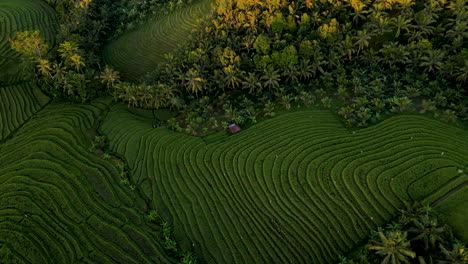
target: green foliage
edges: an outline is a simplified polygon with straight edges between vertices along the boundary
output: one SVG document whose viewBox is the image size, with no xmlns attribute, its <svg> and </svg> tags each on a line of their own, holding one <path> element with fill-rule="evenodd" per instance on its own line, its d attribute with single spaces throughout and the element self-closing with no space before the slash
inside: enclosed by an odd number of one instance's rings
<svg viewBox="0 0 468 264">
<path fill-rule="evenodd" d="M 271 42 L 269 37 L 263 34 L 259 35 L 258 35 L 253 45 L 254 48 L 256 49 L 257 53 L 264 54 L 269 54 Z"/>
<path fill-rule="evenodd" d="M 366 246 L 357 249 L 346 257 L 341 257 L 343 263 L 355 263 L 352 261 L 358 261 L 358 263 L 416 263 L 420 264 L 429 263 L 464 263 L 468 258 L 464 247 L 458 240 L 454 239 L 451 229 L 445 225 L 441 225 L 433 213 L 432 208 L 427 205 L 423 206 L 420 202 L 411 203 L 405 202 L 405 208 L 400 210 L 397 221 L 387 225 L 385 228 L 379 227 L 377 231 L 372 231 L 370 240 Z"/>
<path fill-rule="evenodd" d="M 15 38 L 11 43 L 11 48 L 16 51 L 26 56 L 36 59 L 42 58 L 47 52 L 49 48 L 45 41 L 41 38 L 40 33 L 37 29 L 36 31 L 29 31 L 17 32 Z"/>
<path fill-rule="evenodd" d="M 183 254 L 183 257 L 180 263 L 181 264 L 196 264 L 197 262 L 196 263 L 196 258 L 193 254 L 189 252 L 190 253 L 187 253 Z"/>
<path fill-rule="evenodd" d="M 458 44 L 453 46 L 451 42 L 456 39 L 463 44 L 465 27 L 458 25 L 467 23 L 463 13 L 466 7 L 458 7 L 450 1 L 436 4 L 388 2 L 364 2 L 360 1 L 340 2 L 323 1 L 311 3 L 297 4 L 270 0 L 264 4 L 246 1 L 219 1 L 216 7 L 219 11 L 203 22 L 184 47 L 176 51 L 169 61 L 157 58 L 161 64 L 144 82 L 148 84 L 160 83 L 173 87 L 181 98 L 190 105 L 190 97 L 228 95 L 234 91 L 260 98 L 266 94 L 272 100 L 288 106 L 285 99 L 299 97 L 302 92 L 315 94 L 316 90 L 323 89 L 326 93 L 318 97 L 326 97 L 325 105 L 335 111 L 340 112 L 350 126 L 366 126 L 377 121 L 386 114 L 414 110 L 430 112 L 448 122 L 465 117 L 466 101 L 462 99 L 467 90 L 463 84 L 468 57 L 463 55 L 463 45 Z M 276 98 L 277 89 L 285 87 L 286 93 Z M 442 105 L 438 104 L 437 96 L 449 99 Z M 369 102 L 364 104 L 355 103 L 357 98 L 365 98 Z M 187 131 L 193 131 L 198 129 L 196 124 L 191 124 Z M 340 98 L 333 96 L 337 88 L 341 89 Z M 440 112 L 430 106 L 429 101 L 433 101 Z M 145 67 L 137 67 L 136 71 L 142 71 Z M 289 89 L 297 85 L 300 89 Z M 419 105 L 421 99 L 427 102 Z"/>
<path fill-rule="evenodd" d="M 374 241 L 372 245 L 368 246 L 370 250 L 375 250 L 377 255 L 381 255 L 383 257 L 382 264 L 395 263 L 393 264 L 404 263 L 409 263 L 408 258 L 414 259 L 416 257 L 416 253 L 411 250 L 410 243 L 407 239 L 407 232 L 393 231 L 385 234 L 382 232 L 378 232 L 379 241 Z"/>
</svg>

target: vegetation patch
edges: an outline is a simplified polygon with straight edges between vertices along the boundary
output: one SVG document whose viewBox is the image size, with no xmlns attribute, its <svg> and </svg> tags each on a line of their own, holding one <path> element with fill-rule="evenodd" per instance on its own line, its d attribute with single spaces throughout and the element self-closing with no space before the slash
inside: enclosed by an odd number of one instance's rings
<svg viewBox="0 0 468 264">
<path fill-rule="evenodd" d="M 175 133 L 166 128 L 153 128 L 151 115 L 134 115 L 126 106 L 115 105 L 101 126 L 101 131 L 108 137 L 111 150 L 125 155 L 135 182 L 163 218 L 173 224 L 175 238 L 206 262 L 229 263 L 299 262 L 330 263 L 336 260 L 338 255 L 347 252 L 368 236 L 370 231 L 392 219 L 405 200 L 411 200 L 422 192 L 432 203 L 455 188 L 436 208 L 446 212 L 451 205 L 458 208 L 459 200 L 450 196 L 465 192 L 466 174 L 459 173 L 468 159 L 467 133 L 463 130 L 419 115 L 394 116 L 374 126 L 352 132 L 348 130 L 330 112 L 321 110 L 307 110 L 284 114 L 256 125 L 233 136 L 225 137 L 223 133 L 213 135 L 206 139 Z M 468 216 L 464 210 L 458 210 L 454 222 L 467 221 Z M 431 180 L 431 194 L 416 185 Z M 466 228 L 459 225 L 456 230 L 466 233 Z"/>
<path fill-rule="evenodd" d="M 349 264 L 358 263 L 362 264 L 413 263 L 421 264 L 432 263 L 440 263 L 463 264 L 468 261 L 468 253 L 467 249 L 462 242 L 453 237 L 453 233 L 450 227 L 440 221 L 438 217 L 434 214 L 433 208 L 427 205 L 423 206 L 417 201 L 413 204 L 406 203 L 405 209 L 401 209 L 397 217 L 390 223 L 383 227 L 380 227 L 371 233 L 370 238 L 366 245 L 360 247 L 349 254 L 349 257 L 341 257 L 340 264 Z"/>
</svg>

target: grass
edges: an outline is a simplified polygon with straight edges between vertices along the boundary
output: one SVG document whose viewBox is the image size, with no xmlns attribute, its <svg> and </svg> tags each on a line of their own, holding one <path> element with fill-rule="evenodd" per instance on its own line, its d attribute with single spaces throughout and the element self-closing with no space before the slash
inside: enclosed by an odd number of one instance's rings
<svg viewBox="0 0 468 264">
<path fill-rule="evenodd" d="M 2 82 L 11 84 L 18 82 L 19 70 L 20 55 L 10 48 L 9 38 L 14 38 L 16 32 L 31 30 L 29 31 L 38 30 L 41 32 L 41 36 L 45 39 L 50 48 L 55 44 L 55 35 L 57 32 L 57 22 L 54 10 L 43 1 L 39 0 L 0 0 L 0 87 Z"/>
<path fill-rule="evenodd" d="M 86 135 L 87 130 L 106 107 L 108 102 L 100 101 L 91 105 L 49 104 L 32 119 L 23 125 L 12 138 L 0 145 L 0 223 L 0 262 L 5 263 L 171 263 L 176 261 L 166 255 L 160 241 L 162 233 L 159 227 L 147 225 L 142 212 L 146 202 L 142 201 L 136 192 L 121 184 L 118 169 L 111 161 L 105 160 L 88 151 L 91 141 Z"/>
<path fill-rule="evenodd" d="M 179 45 L 183 45 L 188 38 L 191 32 L 198 27 L 199 20 L 210 13 L 211 6 L 214 1 L 210 0 L 198 0 L 194 4 L 178 9 L 171 13 L 158 16 L 135 30 L 129 32 L 107 45 L 104 49 L 103 54 L 105 62 L 121 73 L 121 76 L 129 80 L 136 80 L 146 73 L 151 71 L 159 64 L 165 61 L 164 55 L 175 51 Z"/>
<path fill-rule="evenodd" d="M 460 224 L 468 220 L 468 214 L 463 210 L 461 200 L 466 200 L 466 177 L 456 173 L 468 160 L 468 133 L 464 130 L 418 115 L 394 116 L 374 126 L 352 132 L 346 129 L 330 112 L 321 110 L 305 110 L 283 115 L 260 123 L 238 134 L 226 138 L 222 133 L 211 136 L 209 140 L 175 133 L 165 128 L 151 129 L 152 119 L 141 114 L 136 116 L 124 106 L 114 106 L 100 128 L 110 140 L 110 146 L 113 151 L 124 155 L 131 169 L 133 179 L 159 212 L 174 225 L 176 239 L 188 247 L 192 246 L 195 253 L 208 263 L 332 263 L 340 253 L 345 253 L 369 235 L 370 231 L 385 223 L 394 216 L 405 200 L 424 198 L 433 203 L 450 192 L 448 196 L 436 206 L 436 211 L 447 212 L 451 207 L 459 210 L 447 215 L 446 221 L 454 223 L 457 233 L 466 232 L 466 227 Z"/>
</svg>

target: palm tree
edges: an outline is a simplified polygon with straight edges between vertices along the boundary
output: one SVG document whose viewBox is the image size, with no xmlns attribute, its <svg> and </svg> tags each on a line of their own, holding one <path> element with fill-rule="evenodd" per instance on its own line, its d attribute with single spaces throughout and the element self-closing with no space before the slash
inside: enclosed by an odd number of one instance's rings
<svg viewBox="0 0 468 264">
<path fill-rule="evenodd" d="M 106 85 L 108 89 L 112 87 L 113 87 L 114 83 L 118 82 L 120 77 L 119 76 L 119 72 L 115 71 L 110 67 L 107 64 L 103 72 L 101 73 L 100 78 L 102 83 L 106 84 Z"/>
<path fill-rule="evenodd" d="M 236 75 L 238 75 L 234 68 L 234 66 L 230 65 L 226 67 L 225 66 L 223 70 L 224 76 L 224 81 L 227 87 L 234 89 L 238 87 L 241 82 L 241 79 Z"/>
<path fill-rule="evenodd" d="M 407 239 L 407 232 L 396 231 L 392 231 L 385 234 L 382 232 L 378 232 L 378 235 L 381 241 L 373 241 L 369 248 L 371 250 L 377 250 L 376 254 L 379 255 L 384 256 L 384 259 L 382 260 L 382 264 L 392 263 L 393 264 L 405 263 L 409 263 L 408 258 L 416 258 L 416 253 L 411 250 L 410 243 Z"/>
<path fill-rule="evenodd" d="M 456 74 L 456 80 L 461 82 L 464 83 L 468 82 L 468 60 L 466 60 L 463 67 L 457 67 Z"/>
<path fill-rule="evenodd" d="M 387 65 L 391 67 L 397 64 L 398 63 L 405 64 L 409 62 L 408 58 L 410 54 L 407 50 L 406 46 L 401 45 L 397 42 L 393 41 L 395 42 L 391 42 L 388 44 L 384 45 L 382 49 L 379 51 L 382 53 L 382 57 L 379 59 L 382 63 Z"/>
<path fill-rule="evenodd" d="M 362 50 L 364 47 L 368 47 L 369 45 L 369 41 L 371 38 L 367 32 L 367 30 L 363 29 L 365 30 L 359 31 L 357 32 L 357 36 L 355 36 L 355 40 L 356 40 L 354 44 L 356 46 L 358 46 L 358 52 Z"/>
<path fill-rule="evenodd" d="M 286 78 L 286 81 L 291 84 L 297 84 L 299 80 L 298 77 L 299 73 L 298 72 L 298 68 L 295 66 L 291 64 L 289 64 L 284 70 L 282 75 Z"/>
<path fill-rule="evenodd" d="M 64 79 L 66 72 L 66 67 L 63 67 L 61 62 L 59 63 L 55 62 L 52 66 L 53 72 L 52 79 L 58 82 L 60 82 Z"/>
<path fill-rule="evenodd" d="M 446 230 L 446 226 L 438 226 L 437 219 L 432 219 L 427 215 L 414 222 L 415 226 L 408 229 L 408 232 L 416 234 L 416 236 L 411 240 L 422 241 L 424 244 L 424 249 L 427 251 L 430 247 L 435 248 L 437 241 L 443 241 L 441 234 Z"/>
<path fill-rule="evenodd" d="M 205 81 L 199 75 L 198 71 L 197 71 L 193 69 L 189 69 L 185 75 L 184 77 L 184 81 L 186 81 L 185 85 L 186 85 L 190 92 L 197 94 L 203 90 L 203 88 Z"/>
<path fill-rule="evenodd" d="M 407 19 L 406 17 L 400 14 L 398 17 L 394 18 L 391 19 L 391 25 L 393 25 L 396 29 L 395 39 L 396 38 L 398 38 L 402 30 L 404 30 L 407 32 L 409 32 L 409 27 L 411 23 L 412 19 L 412 18 Z"/>
<path fill-rule="evenodd" d="M 261 78 L 263 81 L 264 79 L 263 86 L 271 90 L 276 88 L 279 87 L 280 75 L 277 70 L 275 70 L 273 66 L 268 66 L 270 67 L 265 68 L 263 72 L 263 76 Z"/>
<path fill-rule="evenodd" d="M 185 102 L 182 98 L 178 97 L 173 97 L 169 99 L 169 106 L 170 110 L 174 109 L 175 107 L 178 111 L 179 110 L 184 107 Z"/>
<path fill-rule="evenodd" d="M 386 33 L 392 31 L 389 29 L 390 21 L 388 17 L 389 16 L 382 15 L 386 13 L 374 13 L 372 16 L 370 26 L 372 30 L 372 32 L 377 34 L 378 35 L 382 35 Z"/>
<path fill-rule="evenodd" d="M 435 72 L 440 71 L 443 66 L 443 60 L 445 56 L 445 52 L 442 50 L 431 50 L 429 51 L 428 51 L 427 55 L 421 57 L 422 62 L 421 62 L 420 66 L 425 67 L 425 71 L 431 72 Z"/>
<path fill-rule="evenodd" d="M 398 4 L 403 11 L 404 11 L 408 10 L 409 7 L 415 4 L 413 0 L 400 0 L 396 2 L 398 3 Z"/>
<path fill-rule="evenodd" d="M 410 203 L 406 201 L 404 201 L 404 203 L 405 209 L 400 209 L 400 217 L 401 221 L 400 224 L 402 225 L 406 225 L 412 223 L 416 221 L 420 218 L 424 216 L 429 215 L 431 214 L 432 208 L 428 205 L 423 205 L 421 202 L 417 201 L 413 203 Z"/>
<path fill-rule="evenodd" d="M 60 55 L 61 57 L 66 59 L 66 58 L 71 56 L 71 55 L 76 53 L 79 51 L 79 47 L 77 43 L 72 41 L 65 41 L 59 45 L 58 52 L 62 53 Z"/>
<path fill-rule="evenodd" d="M 453 245 L 453 249 L 450 251 L 445 248 L 441 243 L 440 246 L 441 249 L 444 254 L 447 261 L 439 261 L 439 263 L 444 264 L 466 264 L 468 261 L 468 251 L 462 244 L 458 243 Z"/>
<path fill-rule="evenodd" d="M 354 23 L 358 23 L 360 19 L 361 20 L 363 21 L 366 20 L 366 16 L 368 13 L 368 11 L 363 9 L 365 6 L 365 4 L 360 1 L 352 0 L 351 2 L 354 12 L 351 13 L 353 20 Z"/>
<path fill-rule="evenodd" d="M 302 80 L 307 80 L 311 78 L 312 76 L 313 71 L 311 65 L 310 66 L 310 61 L 306 59 L 307 60 L 301 60 L 300 63 L 298 74 L 299 78 Z"/>
<path fill-rule="evenodd" d="M 447 30 L 446 35 L 449 39 L 454 40 L 460 37 L 461 38 L 468 38 L 468 23 L 467 21 L 463 21 L 463 22 L 456 23 L 451 29 Z"/>
<path fill-rule="evenodd" d="M 76 69 L 77 71 L 81 71 L 84 66 L 85 68 L 85 63 L 83 58 L 79 55 L 78 54 L 74 54 L 69 58 L 70 60 L 70 65 Z"/>
<path fill-rule="evenodd" d="M 40 73 L 46 76 L 50 76 L 49 77 L 51 76 L 52 67 L 51 69 L 50 62 L 48 60 L 44 59 L 39 59 L 38 61 L 38 65 L 36 66 L 39 70 Z"/>
<path fill-rule="evenodd" d="M 351 36 L 347 35 L 345 39 L 339 43 L 339 45 L 343 55 L 346 55 L 351 62 L 352 56 L 352 54 L 355 53 L 355 49 L 353 44 Z"/>
<path fill-rule="evenodd" d="M 314 52 L 312 61 L 311 66 L 312 75 L 315 77 L 317 73 L 317 71 L 323 74 L 324 72 L 324 68 L 323 70 L 322 65 L 326 64 L 326 62 L 322 53 L 319 48 L 315 49 Z"/>
<path fill-rule="evenodd" d="M 262 88 L 262 84 L 256 74 L 252 72 L 250 72 L 245 78 L 244 76 L 244 81 L 242 82 L 244 90 L 245 89 L 249 89 L 249 93 L 252 94 L 258 94 L 261 92 Z"/>
<path fill-rule="evenodd" d="M 437 15 L 432 12 L 425 10 L 423 10 L 414 15 L 416 25 L 411 26 L 414 28 L 419 32 L 426 35 L 430 35 L 434 32 L 435 28 L 434 26 L 429 25 L 435 22 L 436 22 L 435 18 Z"/>
</svg>

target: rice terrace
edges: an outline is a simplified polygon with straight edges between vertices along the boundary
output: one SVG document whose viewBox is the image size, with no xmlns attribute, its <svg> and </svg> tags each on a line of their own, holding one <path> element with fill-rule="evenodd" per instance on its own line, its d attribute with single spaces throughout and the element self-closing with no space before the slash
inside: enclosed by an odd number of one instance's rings
<svg viewBox="0 0 468 264">
<path fill-rule="evenodd" d="M 468 0 L 29 0 L 0 0 L 0 264 L 47 263 L 178 263 L 185 264 L 238 263 L 385 264 L 410 263 L 421 264 L 468 263 Z"/>
</svg>

